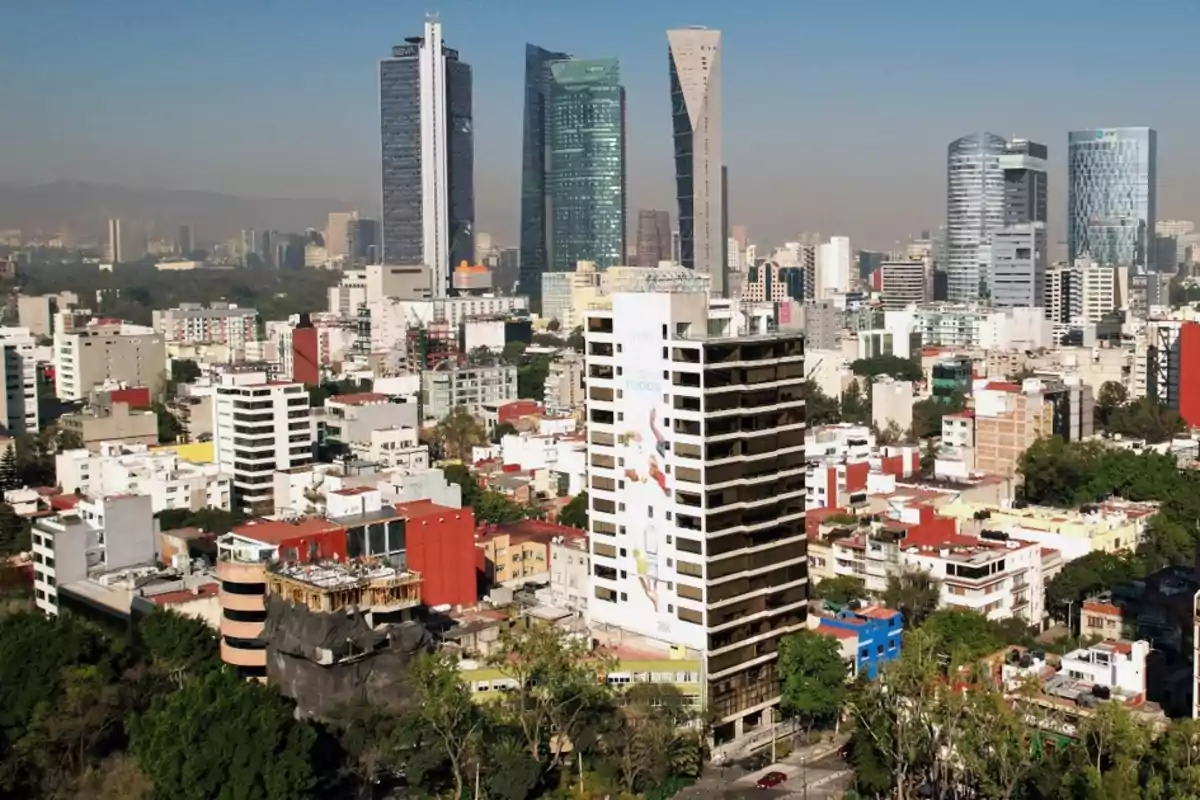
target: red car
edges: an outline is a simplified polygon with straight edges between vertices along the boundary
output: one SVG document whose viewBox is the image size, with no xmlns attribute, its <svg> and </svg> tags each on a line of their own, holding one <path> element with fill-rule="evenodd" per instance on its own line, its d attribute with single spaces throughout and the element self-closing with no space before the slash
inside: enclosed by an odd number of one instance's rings
<svg viewBox="0 0 1200 800">
<path fill-rule="evenodd" d="M 777 771 L 772 771 L 762 776 L 756 783 L 756 787 L 760 789 L 768 789 L 779 785 L 787 780 L 787 774 Z"/>
</svg>

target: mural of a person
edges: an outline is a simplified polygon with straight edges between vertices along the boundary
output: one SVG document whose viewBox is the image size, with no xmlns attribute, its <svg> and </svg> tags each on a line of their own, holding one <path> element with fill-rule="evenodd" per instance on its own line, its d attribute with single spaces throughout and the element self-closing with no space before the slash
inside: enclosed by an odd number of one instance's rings
<svg viewBox="0 0 1200 800">
<path fill-rule="evenodd" d="M 669 496 L 666 473 L 662 469 L 668 447 L 656 423 L 656 410 L 650 409 L 644 427 L 627 430 L 620 437 L 620 443 L 625 445 L 626 504 L 631 508 L 642 507 L 644 523 L 630 532 L 633 536 L 633 555 L 640 584 L 655 613 L 659 610 L 658 586 L 659 564 L 659 534 L 655 526 L 653 508 L 663 497 Z"/>
</svg>

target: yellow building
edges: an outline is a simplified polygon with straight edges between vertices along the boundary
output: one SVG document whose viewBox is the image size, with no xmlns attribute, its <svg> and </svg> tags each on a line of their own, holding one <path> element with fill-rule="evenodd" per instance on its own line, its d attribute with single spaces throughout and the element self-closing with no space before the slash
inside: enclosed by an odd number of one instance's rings
<svg viewBox="0 0 1200 800">
<path fill-rule="evenodd" d="M 156 451 L 167 451 L 175 453 L 180 459 L 197 464 L 213 463 L 215 457 L 214 450 L 214 443 L 212 441 L 184 444 L 168 445 L 152 448 Z"/>
<path fill-rule="evenodd" d="M 1073 560 L 1093 551 L 1113 553 L 1132 550 L 1143 540 L 1147 523 L 1159 509 L 1156 503 L 1138 503 L 1115 499 L 1096 504 L 1087 504 L 1075 510 L 1036 506 L 1020 508 L 1003 508 L 985 504 L 961 502 L 944 505 L 937 510 L 940 515 L 957 519 L 960 534 L 977 536 L 986 530 L 1007 534 L 1010 538 L 1039 543 L 1044 547 L 1058 550 L 1066 561 Z"/>
</svg>

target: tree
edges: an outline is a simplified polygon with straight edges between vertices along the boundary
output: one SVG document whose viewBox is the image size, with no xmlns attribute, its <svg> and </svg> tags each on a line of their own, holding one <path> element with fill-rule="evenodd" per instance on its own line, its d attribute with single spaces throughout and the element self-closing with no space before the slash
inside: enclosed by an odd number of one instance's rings
<svg viewBox="0 0 1200 800">
<path fill-rule="evenodd" d="M 544 398 L 545 384 L 552 359 L 550 355 L 539 354 L 518 367 L 517 378 L 518 397 L 525 399 L 531 399 L 541 403 Z"/>
<path fill-rule="evenodd" d="M 1096 398 L 1094 412 L 1096 425 L 1103 429 L 1107 429 L 1113 413 L 1117 409 L 1125 405 L 1129 400 L 1127 388 L 1120 383 L 1113 381 L 1105 381 L 1101 386 Z"/>
<path fill-rule="evenodd" d="M 883 431 L 878 431 L 876 437 L 879 444 L 884 445 L 895 444 L 904 439 L 905 433 L 894 419 L 889 419 L 887 427 Z"/>
<path fill-rule="evenodd" d="M 929 635 L 940 652 L 951 656 L 952 663 L 960 664 L 975 661 L 999 650 L 1004 644 L 986 617 L 973 611 L 954 608 L 948 608 L 932 612 L 923 621 L 922 631 Z"/>
<path fill-rule="evenodd" d="M 1065 620 L 1072 606 L 1076 616 L 1081 613 L 1083 600 L 1095 593 L 1141 576 L 1140 566 L 1129 559 L 1102 551 L 1093 551 L 1065 564 L 1059 573 L 1045 586 L 1045 604 L 1047 612 L 1054 618 Z"/>
<path fill-rule="evenodd" d="M 871 424 L 871 409 L 869 391 L 865 395 L 857 380 L 851 382 L 841 396 L 841 421 L 865 425 Z"/>
<path fill-rule="evenodd" d="M 130 749 L 139 767 L 154 786 L 155 796 L 200 800 L 230 797 L 257 797 L 275 800 L 310 797 L 317 781 L 312 768 L 316 732 L 294 718 L 294 704 L 273 689 L 239 677 L 231 671 L 215 670 L 183 683 L 176 691 L 156 701 L 146 713 L 134 720 Z"/>
<path fill-rule="evenodd" d="M 841 606 L 848 604 L 851 600 L 862 599 L 866 596 L 865 584 L 862 580 L 849 575 L 838 575 L 834 577 L 824 579 L 810 586 L 810 598 L 822 600 Z"/>
<path fill-rule="evenodd" d="M 945 415 L 961 413 L 966 407 L 966 398 L 961 392 L 955 392 L 945 401 L 934 396 L 914 403 L 912 430 L 914 438 L 919 440 L 934 437 L 940 437 L 942 432 L 942 420 Z"/>
<path fill-rule="evenodd" d="M 202 377 L 202 372 L 196 361 L 189 359 L 171 359 L 170 374 L 170 380 L 176 384 L 183 383 L 191 383 Z"/>
<path fill-rule="evenodd" d="M 514 523 L 526 517 L 523 507 L 510 500 L 504 495 L 493 490 L 484 490 L 477 498 L 473 506 L 476 521 L 481 523 L 504 524 Z"/>
<path fill-rule="evenodd" d="M 58 431 L 55 441 L 55 452 L 62 452 L 72 450 L 83 449 L 85 445 L 80 434 L 74 430 L 66 429 L 62 429 Z"/>
<path fill-rule="evenodd" d="M 12 489 L 19 488 L 21 484 L 16 449 L 12 444 L 5 444 L 4 455 L 0 457 L 0 491 L 6 491 Z"/>
<path fill-rule="evenodd" d="M 808 379 L 804 385 L 804 391 L 807 425 L 813 426 L 836 423 L 841 419 L 841 412 L 837 400 L 826 395 L 815 381 Z"/>
<path fill-rule="evenodd" d="M 794 717 L 810 732 L 815 725 L 835 723 L 848 694 L 847 677 L 847 665 L 842 657 L 837 640 L 806 629 L 784 638 L 780 645 L 778 668 L 781 682 L 781 703 L 784 713 Z"/>
<path fill-rule="evenodd" d="M 547 330 L 553 333 L 557 333 L 561 329 L 561 324 L 559 320 L 553 317 L 547 324 Z"/>
<path fill-rule="evenodd" d="M 412 705 L 408 713 L 411 719 L 424 728 L 438 745 L 440 752 L 448 762 L 455 790 L 453 796 L 457 798 L 463 796 L 467 762 L 478 745 L 478 738 L 484 722 L 483 716 L 460 677 L 458 666 L 453 657 L 443 654 L 422 653 L 410 664 L 408 680 L 413 693 Z"/>
<path fill-rule="evenodd" d="M 435 431 L 435 437 L 439 442 L 446 457 L 463 461 L 469 460 L 472 448 L 486 443 L 487 439 L 483 426 L 465 407 L 460 405 L 451 410 L 447 417 L 437 424 Z"/>
<path fill-rule="evenodd" d="M 29 522 L 17 515 L 12 506 L 6 503 L 0 503 L 0 555 L 11 555 L 23 552 L 28 552 L 31 548 L 31 532 Z"/>
<path fill-rule="evenodd" d="M 889 575 L 886 589 L 882 598 L 885 606 L 902 611 L 905 621 L 912 626 L 919 626 L 924 620 L 938 606 L 940 599 L 940 584 L 929 572 L 916 569 L 907 569 L 898 574 Z"/>
<path fill-rule="evenodd" d="M 702 760 L 701 729 L 690 735 L 680 727 L 686 722 L 695 722 L 683 706 L 681 695 L 675 687 L 659 684 L 637 684 L 627 688 L 618 712 L 606 715 L 602 722 L 599 740 L 601 748 L 611 759 L 620 777 L 621 787 L 627 795 L 652 796 L 646 793 L 653 789 L 661 789 L 659 797 L 672 796 L 671 778 L 677 776 L 694 776 L 699 774 Z"/>
<path fill-rule="evenodd" d="M 570 334 L 567 339 L 566 344 L 568 348 L 582 354 L 585 348 L 585 340 L 582 326 L 577 326 Z"/>
<path fill-rule="evenodd" d="M 609 708 L 609 687 L 596 677 L 611 671 L 612 661 L 592 652 L 587 641 L 569 636 L 558 627 L 530 624 L 502 631 L 501 645 L 489 659 L 489 665 L 517 684 L 503 699 L 503 710 L 516 729 L 520 730 L 529 753 L 546 769 L 556 767 L 570 747 L 579 746 L 585 739 L 585 731 L 596 723 Z"/>
<path fill-rule="evenodd" d="M 557 519 L 560 524 L 588 531 L 589 522 L 588 518 L 589 500 L 588 492 L 584 490 L 573 497 L 563 507 Z"/>
<path fill-rule="evenodd" d="M 173 611 L 157 610 L 142 619 L 137 626 L 137 634 L 154 663 L 166 670 L 184 675 L 195 675 L 222 668 L 218 640 L 211 627 L 201 620 L 193 617 L 186 617 Z"/>
<path fill-rule="evenodd" d="M 506 435 L 516 435 L 518 432 L 513 424 L 507 422 L 497 423 L 492 435 L 492 443 L 499 444 Z"/>
<path fill-rule="evenodd" d="M 153 402 L 150 409 L 157 415 L 157 436 L 159 444 L 172 444 L 182 438 L 187 431 L 178 418 L 160 402 Z"/>
<path fill-rule="evenodd" d="M 911 381 L 915 383 L 924 380 L 924 373 L 919 362 L 913 359 L 908 359 L 893 355 L 880 355 L 869 358 L 858 359 L 852 362 L 850 366 L 854 375 L 864 378 L 871 379 L 881 376 L 889 376 L 899 380 Z"/>
<path fill-rule="evenodd" d="M 922 477 L 928 478 L 934 476 L 936 472 L 936 461 L 940 451 L 940 445 L 935 441 L 931 439 L 926 442 L 920 459 L 919 470 Z"/>
<path fill-rule="evenodd" d="M 473 508 L 478 501 L 482 491 L 473 471 L 467 466 L 460 464 L 448 464 L 442 468 L 446 480 L 450 483 L 457 483 L 461 488 L 461 499 L 463 508 Z"/>
<path fill-rule="evenodd" d="M 510 341 L 505 343 L 502 351 L 501 358 L 504 363 L 512 365 L 519 365 L 523 359 L 524 353 L 527 347 L 527 343 L 519 341 Z"/>
</svg>

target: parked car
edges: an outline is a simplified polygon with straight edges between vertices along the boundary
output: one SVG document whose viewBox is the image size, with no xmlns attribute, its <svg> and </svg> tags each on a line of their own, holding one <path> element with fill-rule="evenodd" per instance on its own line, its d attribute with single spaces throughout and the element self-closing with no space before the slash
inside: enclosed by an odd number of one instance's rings
<svg viewBox="0 0 1200 800">
<path fill-rule="evenodd" d="M 760 789 L 766 789 L 775 787 L 787 780 L 787 774 L 777 771 L 772 771 L 762 776 L 756 783 L 756 787 Z"/>
</svg>

